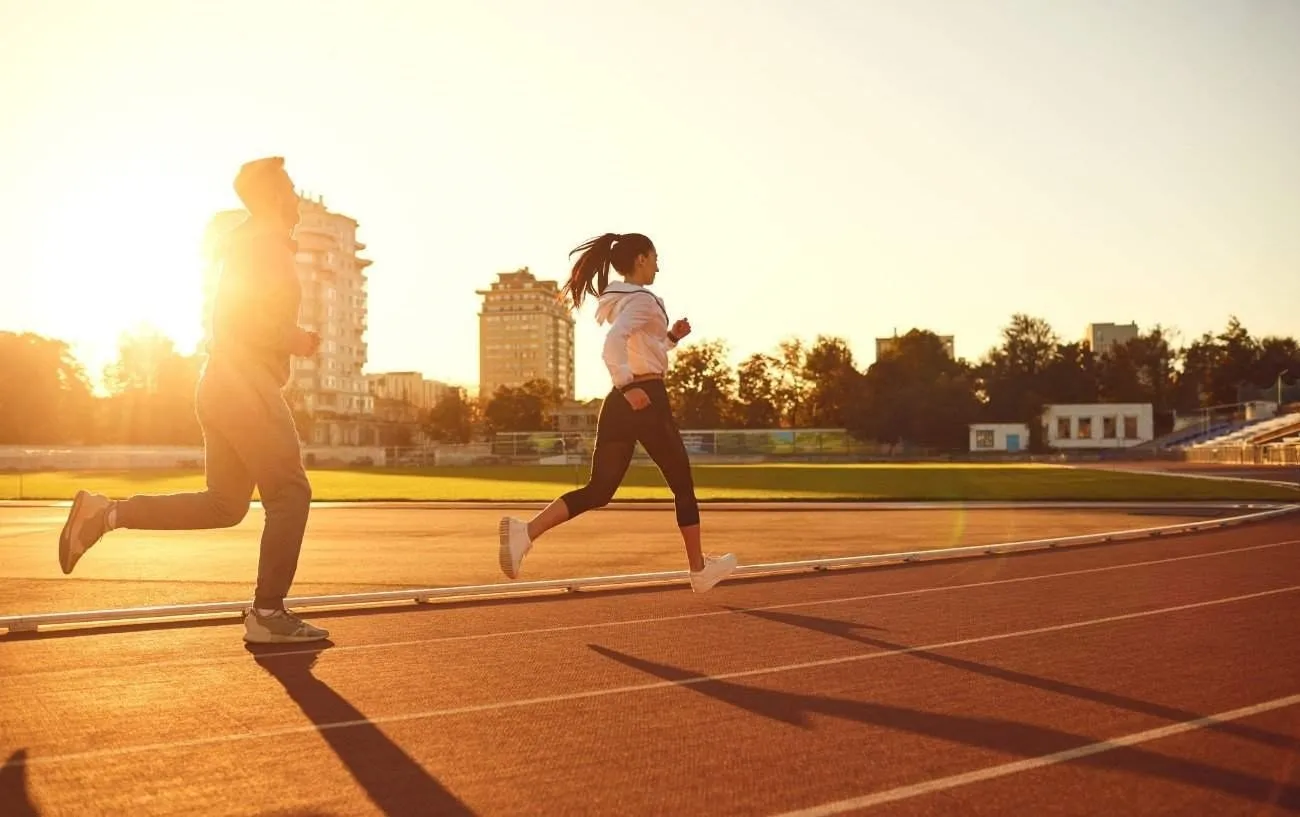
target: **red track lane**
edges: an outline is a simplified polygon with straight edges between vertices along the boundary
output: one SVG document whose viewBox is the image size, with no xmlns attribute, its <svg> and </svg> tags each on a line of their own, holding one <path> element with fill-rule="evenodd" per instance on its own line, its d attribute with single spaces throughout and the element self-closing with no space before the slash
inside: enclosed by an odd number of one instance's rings
<svg viewBox="0 0 1300 817">
<path fill-rule="evenodd" d="M 1211 533 L 1074 550 L 724 584 L 707 596 L 664 590 L 318 616 L 333 631 L 333 647 L 243 649 L 237 625 L 125 626 L 88 634 L 0 639 L 0 775 L 0 814 L 650 814 L 769 815 L 839 803 L 894 789 L 907 795 L 866 811 L 884 814 L 1265 814 L 1300 809 L 1300 705 L 988 780 L 951 784 L 953 777 L 1300 694 L 1300 646 L 1292 636 L 1300 608 L 1300 518 Z"/>
</svg>

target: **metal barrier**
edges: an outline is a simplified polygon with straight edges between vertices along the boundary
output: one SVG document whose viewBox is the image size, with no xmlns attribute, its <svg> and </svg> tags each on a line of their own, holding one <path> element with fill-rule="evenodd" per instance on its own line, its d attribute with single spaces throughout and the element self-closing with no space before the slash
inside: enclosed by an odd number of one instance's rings
<svg viewBox="0 0 1300 817">
<path fill-rule="evenodd" d="M 1287 442 L 1258 445 L 1245 444 L 1226 446 L 1207 446 L 1185 449 L 1185 460 L 1193 463 L 1239 465 L 1300 465 L 1300 443 Z"/>
</svg>

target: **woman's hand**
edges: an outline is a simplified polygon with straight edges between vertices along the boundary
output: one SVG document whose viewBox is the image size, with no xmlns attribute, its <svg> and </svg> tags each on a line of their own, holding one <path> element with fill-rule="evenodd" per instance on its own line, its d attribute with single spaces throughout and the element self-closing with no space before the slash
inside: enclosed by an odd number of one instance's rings
<svg viewBox="0 0 1300 817">
<path fill-rule="evenodd" d="M 626 398 L 633 409 L 638 411 L 643 409 L 650 405 L 650 400 L 645 391 L 640 388 L 633 388 L 623 392 L 625 398 Z"/>
</svg>

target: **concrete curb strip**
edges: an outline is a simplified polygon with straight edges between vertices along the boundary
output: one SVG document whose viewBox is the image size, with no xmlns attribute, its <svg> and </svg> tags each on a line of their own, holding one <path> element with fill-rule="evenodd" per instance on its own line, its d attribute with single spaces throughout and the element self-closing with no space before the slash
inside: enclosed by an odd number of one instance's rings
<svg viewBox="0 0 1300 817">
<path fill-rule="evenodd" d="M 1186 534 L 1269 520 L 1300 510 L 1300 504 L 1229 505 L 1235 509 L 1251 508 L 1248 513 L 1206 520 L 1104 533 L 938 549 L 740 566 L 733 577 L 760 576 L 972 557 L 1144 539 L 1159 536 Z M 318 596 L 290 597 L 285 606 L 295 609 L 352 607 L 398 603 L 427 603 L 436 600 L 467 600 L 477 598 L 512 598 L 640 585 L 680 584 L 688 580 L 685 570 L 540 581 L 397 590 Z M 19 615 L 0 617 L 0 631 L 33 632 L 43 627 L 215 616 L 241 613 L 249 606 L 247 601 L 222 602 Z M 1109 506 L 1085 503 L 1086 508 L 1102 509 Z M 1122 507 L 1170 507 L 1158 504 L 1153 506 L 1127 505 Z"/>
</svg>

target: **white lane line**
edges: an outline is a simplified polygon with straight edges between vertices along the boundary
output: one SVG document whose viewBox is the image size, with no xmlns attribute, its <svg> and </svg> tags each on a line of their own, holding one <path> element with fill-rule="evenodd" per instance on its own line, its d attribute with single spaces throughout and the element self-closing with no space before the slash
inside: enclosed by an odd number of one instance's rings
<svg viewBox="0 0 1300 817">
<path fill-rule="evenodd" d="M 881 593 L 663 616 L 589 622 L 577 624 L 374 643 L 338 645 L 327 647 L 306 646 L 299 648 L 256 653 L 257 660 L 321 653 L 335 654 L 511 637 L 529 636 L 697 619 L 768 611 L 850 603 L 1000 586 L 1155 566 L 1187 561 L 1234 555 L 1300 544 L 1300 538 L 1231 549 L 1113 565 L 953 585 L 938 586 Z M 241 654 L 150 662 L 134 662 L 128 666 L 153 668 L 198 666 L 249 660 L 247 652 Z M 0 677 L 9 680 L 104 671 L 103 666 L 10 673 Z"/>
<path fill-rule="evenodd" d="M 1199 602 L 1030 629 L 904 648 L 854 654 L 832 658 L 673 680 L 667 680 L 535 697 L 352 720 L 212 736 L 194 739 L 31 757 L 23 761 L 10 761 L 0 768 L 118 757 L 135 754 L 176 750 L 367 726 L 374 726 L 599 698 L 720 681 L 769 675 L 848 664 L 915 653 L 1065 631 L 1270 597 L 1300 591 L 1300 584 L 1270 590 Z"/>
<path fill-rule="evenodd" d="M 1118 749 L 1130 747 L 1300 704 L 1300 693 L 1205 717 L 1105 740 L 1068 750 L 914 784 L 780 814 L 773 817 L 826 817 L 908 799 L 1068 762 Z"/>
</svg>

